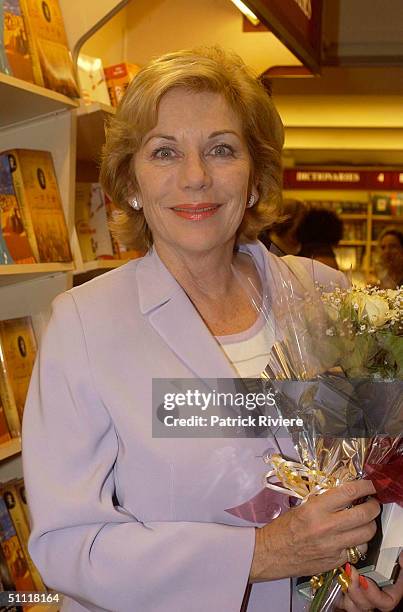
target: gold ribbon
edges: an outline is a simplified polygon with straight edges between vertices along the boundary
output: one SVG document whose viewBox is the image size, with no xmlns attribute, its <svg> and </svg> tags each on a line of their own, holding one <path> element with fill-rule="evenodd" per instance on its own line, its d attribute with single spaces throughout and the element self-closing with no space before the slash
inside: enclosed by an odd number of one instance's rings
<svg viewBox="0 0 403 612">
<path fill-rule="evenodd" d="M 313 464 L 305 466 L 302 463 L 286 460 L 278 454 L 274 454 L 265 459 L 266 463 L 271 463 L 274 468 L 265 474 L 265 486 L 270 489 L 290 496 L 294 496 L 302 500 L 302 503 L 306 502 L 310 496 L 320 494 L 329 489 L 335 487 L 337 483 L 336 478 L 329 476 L 324 472 L 315 468 Z M 282 486 L 273 482 L 275 478 Z"/>
</svg>

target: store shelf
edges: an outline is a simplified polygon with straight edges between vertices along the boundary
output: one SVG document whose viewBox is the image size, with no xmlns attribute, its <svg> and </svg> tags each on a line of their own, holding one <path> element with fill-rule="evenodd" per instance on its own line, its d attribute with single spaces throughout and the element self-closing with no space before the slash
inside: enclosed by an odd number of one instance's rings
<svg viewBox="0 0 403 612">
<path fill-rule="evenodd" d="M 15 455 L 21 452 L 21 438 L 12 438 L 10 441 L 0 444 L 0 462 Z"/>
<path fill-rule="evenodd" d="M 102 270 L 113 269 L 118 267 L 124 264 L 129 260 L 120 259 L 118 260 L 114 259 L 112 260 L 101 260 L 91 261 L 83 263 L 82 267 L 78 268 L 74 271 L 74 275 L 78 275 L 84 273 L 90 272 L 96 270 Z"/>
<path fill-rule="evenodd" d="M 0 286 L 5 285 L 12 284 L 26 280 L 30 280 L 35 277 L 47 275 L 62 272 L 68 272 L 75 269 L 73 261 L 68 263 L 47 263 L 25 264 L 0 265 Z"/>
<path fill-rule="evenodd" d="M 341 240 L 338 244 L 338 246 L 364 246 L 366 245 L 366 241 L 364 240 Z"/>
<path fill-rule="evenodd" d="M 339 215 L 340 219 L 345 220 L 361 220 L 359 221 L 367 220 L 367 214 L 359 213 L 342 213 L 340 214 Z"/>
<path fill-rule="evenodd" d="M 0 73 L 0 97 L 1 103 L 0 124 L 0 128 L 8 128 L 14 124 L 48 115 L 52 113 L 74 108 L 78 106 L 77 102 L 59 93 L 2 73 Z"/>
<path fill-rule="evenodd" d="M 114 107 L 99 103 L 94 103 L 88 106 L 82 105 L 77 110 L 77 160 L 98 161 L 100 152 L 105 141 L 105 123 L 109 117 L 113 116 L 116 111 Z"/>
<path fill-rule="evenodd" d="M 403 215 L 379 215 L 373 214 L 372 219 L 373 222 L 378 222 L 376 221 L 382 222 L 399 223 L 403 223 Z"/>
</svg>

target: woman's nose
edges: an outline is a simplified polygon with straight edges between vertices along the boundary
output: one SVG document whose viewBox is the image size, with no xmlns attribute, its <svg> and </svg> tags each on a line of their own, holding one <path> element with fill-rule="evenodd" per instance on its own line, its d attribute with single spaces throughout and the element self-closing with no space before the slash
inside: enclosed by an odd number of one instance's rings
<svg viewBox="0 0 403 612">
<path fill-rule="evenodd" d="M 211 179 L 206 162 L 203 159 L 198 152 L 193 152 L 186 155 L 181 161 L 179 173 L 179 181 L 181 189 L 194 190 L 206 189 L 211 183 Z"/>
</svg>

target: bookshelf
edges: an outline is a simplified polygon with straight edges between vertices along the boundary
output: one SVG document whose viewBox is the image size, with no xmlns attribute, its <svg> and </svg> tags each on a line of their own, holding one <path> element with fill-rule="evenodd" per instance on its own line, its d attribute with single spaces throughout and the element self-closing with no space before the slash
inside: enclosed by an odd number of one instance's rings
<svg viewBox="0 0 403 612">
<path fill-rule="evenodd" d="M 3 461 L 12 457 L 20 453 L 21 451 L 21 438 L 14 438 L 9 441 L 1 444 L 0 445 L 0 461 Z"/>
<path fill-rule="evenodd" d="M 26 121 L 34 120 L 47 115 L 77 108 L 78 102 L 58 93 L 2 73 L 0 71 L 0 99 L 2 103 L 0 117 L 0 129 L 6 127 L 19 124 Z"/>
</svg>

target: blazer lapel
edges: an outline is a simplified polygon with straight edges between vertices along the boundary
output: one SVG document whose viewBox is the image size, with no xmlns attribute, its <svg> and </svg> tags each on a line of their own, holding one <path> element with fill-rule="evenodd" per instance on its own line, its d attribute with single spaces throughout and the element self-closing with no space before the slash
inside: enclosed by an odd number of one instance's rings
<svg viewBox="0 0 403 612">
<path fill-rule="evenodd" d="M 236 378 L 237 374 L 184 291 L 165 266 L 154 249 L 141 260 L 137 267 L 137 278 L 139 291 L 140 307 L 143 314 L 148 317 L 149 322 L 182 362 L 187 367 L 192 371 L 195 376 L 205 379 L 230 378 Z"/>
</svg>

